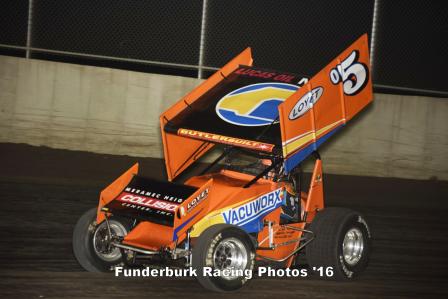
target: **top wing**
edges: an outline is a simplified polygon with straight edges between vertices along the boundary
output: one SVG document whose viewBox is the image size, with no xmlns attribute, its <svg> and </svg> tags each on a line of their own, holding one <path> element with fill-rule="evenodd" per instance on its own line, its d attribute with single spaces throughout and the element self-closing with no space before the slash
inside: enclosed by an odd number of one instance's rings
<svg viewBox="0 0 448 299">
<path fill-rule="evenodd" d="M 285 170 L 289 172 L 314 151 L 325 141 L 372 101 L 372 85 L 370 73 L 370 68 L 367 33 L 355 42 L 324 68 L 300 89 L 289 97 L 278 107 L 280 118 L 282 149 L 284 160 Z"/>
<path fill-rule="evenodd" d="M 372 86 L 370 73 L 367 35 L 365 34 L 336 58 L 308 82 L 307 78 L 294 74 L 252 67 L 252 59 L 249 47 L 198 87 L 162 114 L 160 118 L 166 167 L 169 180 L 173 179 L 190 165 L 218 143 L 225 144 L 267 152 L 282 153 L 286 172 L 294 168 L 372 100 Z"/>
<path fill-rule="evenodd" d="M 192 92 L 193 96 L 188 95 L 164 113 L 160 118 L 161 124 L 166 166 L 170 181 L 210 149 L 215 144 L 225 144 L 252 149 L 257 151 L 272 152 L 276 145 L 281 150 L 281 143 L 278 111 L 277 107 L 307 81 L 303 76 L 282 72 L 252 67 L 251 62 L 250 52 L 247 48 L 245 51 L 216 73 L 204 83 L 206 87 L 199 86 L 200 92 Z M 212 78 L 213 84 L 207 84 Z"/>
<path fill-rule="evenodd" d="M 165 126 L 182 111 L 197 100 L 220 82 L 229 74 L 235 70 L 240 65 L 252 65 L 253 61 L 250 48 L 247 48 L 218 71 L 176 103 L 163 113 L 160 116 L 161 134 L 168 180 L 172 180 L 196 160 L 213 147 L 213 143 L 206 142 L 199 140 L 189 139 L 173 134 L 169 134 L 165 132 Z"/>
<path fill-rule="evenodd" d="M 303 77 L 293 74 L 287 74 L 276 71 L 240 65 L 237 69 L 229 74 L 220 82 L 196 101 L 188 106 L 165 125 L 165 131 L 171 133 L 195 139 L 205 140 L 211 142 L 228 144 L 270 152 L 275 145 L 281 146 L 280 131 L 278 117 L 278 105 L 295 92 L 299 87 L 298 83 Z"/>
</svg>

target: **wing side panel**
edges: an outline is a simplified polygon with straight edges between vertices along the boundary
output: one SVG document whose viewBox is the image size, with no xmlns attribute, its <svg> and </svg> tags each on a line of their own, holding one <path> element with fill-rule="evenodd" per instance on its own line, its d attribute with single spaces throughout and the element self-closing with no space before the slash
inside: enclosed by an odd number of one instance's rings
<svg viewBox="0 0 448 299">
<path fill-rule="evenodd" d="M 370 73 L 370 66 L 367 34 L 364 34 L 355 42 L 324 68 L 305 85 L 293 94 L 283 103 L 279 107 L 283 155 L 285 159 L 285 171 L 290 171 L 321 145 L 325 141 L 343 126 L 369 103 L 372 101 L 372 85 Z"/>
</svg>

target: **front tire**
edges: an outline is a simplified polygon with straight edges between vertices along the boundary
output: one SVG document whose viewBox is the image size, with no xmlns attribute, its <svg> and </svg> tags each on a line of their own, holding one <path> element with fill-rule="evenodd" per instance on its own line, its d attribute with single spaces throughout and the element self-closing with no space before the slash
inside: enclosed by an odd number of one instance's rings
<svg viewBox="0 0 448 299">
<path fill-rule="evenodd" d="M 192 252 L 192 266 L 197 272 L 197 279 L 202 286 L 210 290 L 220 292 L 228 292 L 235 291 L 239 289 L 248 282 L 245 272 L 253 270 L 255 262 L 255 250 L 249 236 L 243 231 L 235 226 L 227 225 L 215 225 L 204 231 L 198 238 Z M 241 270 L 242 276 L 236 275 L 225 275 L 217 276 L 203 275 L 205 266 L 212 274 L 216 270 L 225 271 L 236 270 L 234 274 Z"/>
<path fill-rule="evenodd" d="M 367 266 L 371 249 L 371 233 L 365 218 L 360 214 L 352 210 L 344 208 L 325 208 L 316 215 L 308 229 L 313 232 L 315 238 L 306 248 L 306 258 L 312 271 L 326 278 L 340 280 L 348 280 L 354 278 L 364 271 Z M 330 277 L 325 275 L 332 272 Z"/>
<path fill-rule="evenodd" d="M 112 270 L 114 266 L 122 263 L 122 255 L 120 249 L 115 247 L 110 246 L 110 240 L 106 222 L 104 221 L 98 225 L 96 222 L 97 208 L 92 208 L 82 215 L 76 225 L 73 234 L 73 251 L 76 258 L 80 265 L 86 270 L 90 272 L 107 272 Z M 129 220 L 117 217 L 110 217 L 109 222 L 112 235 L 123 237 L 128 234 L 131 228 L 131 223 Z"/>
</svg>

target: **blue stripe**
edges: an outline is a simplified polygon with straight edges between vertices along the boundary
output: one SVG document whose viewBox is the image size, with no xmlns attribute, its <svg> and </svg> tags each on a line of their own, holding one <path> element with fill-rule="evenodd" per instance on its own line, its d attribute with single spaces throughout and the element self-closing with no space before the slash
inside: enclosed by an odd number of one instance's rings
<svg viewBox="0 0 448 299">
<path fill-rule="evenodd" d="M 267 209 L 263 210 L 261 214 L 257 214 L 253 216 L 251 216 L 245 219 L 239 223 L 235 224 L 239 226 L 244 226 L 244 225 L 257 219 L 258 219 L 264 215 L 268 214 L 270 212 L 276 208 L 277 208 L 283 203 L 281 202 Z"/>
<path fill-rule="evenodd" d="M 272 208 L 266 211 L 254 219 L 242 225 L 239 224 L 235 224 L 238 226 L 246 232 L 249 233 L 255 233 L 260 231 L 264 228 L 262 220 L 266 215 L 270 213 L 274 210 L 281 206 L 281 202 Z"/>
<path fill-rule="evenodd" d="M 323 136 L 318 139 L 315 143 L 312 143 L 307 146 L 290 157 L 286 159 L 285 160 L 284 164 L 286 173 L 288 173 L 304 160 L 324 142 L 335 133 L 345 125 L 339 125 L 339 126 L 327 133 Z"/>
<path fill-rule="evenodd" d="M 195 214 L 183 223 L 176 228 L 173 233 L 173 241 L 177 240 L 178 238 L 177 233 L 189 223 L 203 210 L 201 209 Z"/>
</svg>

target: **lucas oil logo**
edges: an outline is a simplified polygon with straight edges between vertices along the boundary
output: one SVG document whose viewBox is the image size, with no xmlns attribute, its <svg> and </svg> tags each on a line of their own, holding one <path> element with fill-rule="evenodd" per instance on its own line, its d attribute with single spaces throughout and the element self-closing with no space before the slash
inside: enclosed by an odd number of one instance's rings
<svg viewBox="0 0 448 299">
<path fill-rule="evenodd" d="M 232 208 L 222 213 L 224 220 L 227 224 L 240 225 L 240 226 L 260 217 L 262 215 L 273 210 L 281 205 L 282 202 L 281 189 L 276 190 L 271 192 L 263 195 L 243 205 L 238 207 Z"/>
<path fill-rule="evenodd" d="M 258 83 L 242 87 L 229 93 L 219 100 L 216 106 L 216 112 L 219 117 L 225 121 L 232 124 L 242 126 L 260 126 L 269 125 L 274 122 L 278 122 L 278 105 L 296 91 L 299 87 L 293 84 L 279 83 L 271 82 L 273 83 Z"/>
</svg>

